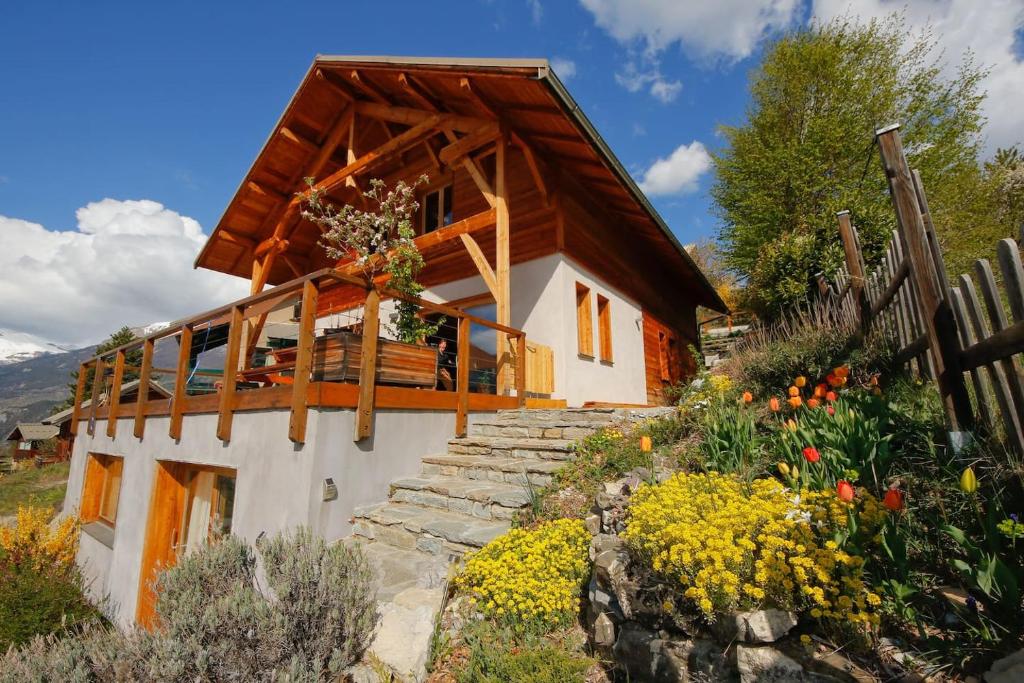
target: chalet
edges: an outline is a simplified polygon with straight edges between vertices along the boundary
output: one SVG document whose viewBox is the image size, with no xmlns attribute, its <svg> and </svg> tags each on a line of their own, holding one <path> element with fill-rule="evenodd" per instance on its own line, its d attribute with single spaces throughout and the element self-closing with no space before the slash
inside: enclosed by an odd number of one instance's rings
<svg viewBox="0 0 1024 683">
<path fill-rule="evenodd" d="M 18 423 L 7 436 L 6 440 L 12 444 L 12 454 L 15 460 L 20 460 L 32 458 L 39 454 L 44 443 L 57 436 L 58 429 L 50 425 L 41 423 Z"/>
<path fill-rule="evenodd" d="M 666 402 L 666 389 L 695 371 L 688 347 L 697 344 L 696 307 L 726 311 L 724 304 L 544 60 L 317 57 L 253 163 L 196 260 L 196 266 L 250 279 L 251 296 L 194 316 L 83 364 L 96 369 L 91 387 L 81 373 L 70 429 L 76 438 L 65 512 L 79 514 L 96 533 L 83 534 L 79 558 L 97 593 L 110 597 L 111 616 L 121 623 L 149 619 L 152 607 L 151 581 L 156 571 L 217 533 L 230 532 L 249 538 L 303 523 L 332 541 L 356 533 L 399 552 L 454 556 L 507 529 L 511 509 L 523 501 L 522 478 L 546 482 L 571 438 L 615 414 L 613 406 L 651 406 Z M 381 280 L 369 288 L 355 263 L 329 259 L 318 227 L 302 217 L 304 178 L 312 178 L 336 205 L 363 206 L 369 179 L 413 181 L 420 176 L 417 244 L 425 260 L 420 314 L 443 322 L 436 337 L 408 345 L 390 331 L 395 302 L 406 298 Z M 124 401 L 118 389 L 127 370 L 174 387 L 170 398 Z M 173 368 L 155 367 L 154 360 L 168 344 L 178 360 Z M 113 397 L 105 405 L 84 402 L 105 393 Z M 542 417 L 558 424 L 551 431 L 539 427 Z M 139 350 L 142 361 L 132 367 L 128 354 Z M 597 412 L 563 410 L 592 405 Z"/>
</svg>

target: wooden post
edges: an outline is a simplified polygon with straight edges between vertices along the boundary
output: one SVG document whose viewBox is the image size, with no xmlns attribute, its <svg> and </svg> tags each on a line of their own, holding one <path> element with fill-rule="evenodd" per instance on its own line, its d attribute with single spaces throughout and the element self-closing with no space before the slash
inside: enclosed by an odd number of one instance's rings
<svg viewBox="0 0 1024 683">
<path fill-rule="evenodd" d="M 102 357 L 99 357 L 96 362 L 94 370 L 93 386 L 91 392 L 91 398 L 89 416 L 89 421 L 87 427 L 87 431 L 88 435 L 93 436 L 95 432 L 96 413 L 98 406 L 100 394 L 105 372 L 105 362 Z"/>
<path fill-rule="evenodd" d="M 458 394 L 455 432 L 457 436 L 465 436 L 467 432 L 469 390 L 470 340 L 470 320 L 462 316 L 458 321 L 457 354 L 457 390 Z"/>
<path fill-rule="evenodd" d="M 525 333 L 520 333 L 517 338 L 516 355 L 516 389 L 519 408 L 525 407 L 526 399 L 526 337 Z"/>
<path fill-rule="evenodd" d="M 235 396 L 241 341 L 243 334 L 244 323 L 243 310 L 241 306 L 234 306 L 231 311 L 229 325 L 229 329 L 218 414 L 217 437 L 223 441 L 229 441 L 231 437 Z"/>
<path fill-rule="evenodd" d="M 294 371 L 289 429 L 289 438 L 296 443 L 304 443 L 308 413 L 307 390 L 311 379 L 318 294 L 318 285 L 311 280 L 307 280 L 303 286 L 296 358 L 296 363 Z M 374 347 L 376 344 L 376 334 L 374 334 Z"/>
<path fill-rule="evenodd" d="M 938 285 L 943 292 L 948 292 L 950 288 L 949 280 L 938 239 L 931 216 L 923 184 L 919 171 L 913 170 L 912 177 L 916 196 L 921 213 L 930 251 L 933 261 Z"/>
<path fill-rule="evenodd" d="M 495 164 L 496 234 L 496 265 L 495 272 L 497 288 L 496 305 L 496 322 L 501 325 L 510 326 L 510 256 L 509 250 L 510 224 L 506 170 L 507 139 L 503 132 L 496 142 Z M 501 332 L 497 332 L 498 367 L 496 393 L 501 396 L 506 393 L 509 384 L 508 379 L 509 369 L 507 335 Z"/>
<path fill-rule="evenodd" d="M 115 361 L 112 382 L 108 404 L 107 436 L 113 439 L 116 435 L 117 423 L 117 415 L 119 407 L 121 388 L 123 380 L 125 361 L 125 350 L 118 350 L 115 355 Z"/>
<path fill-rule="evenodd" d="M 169 436 L 176 440 L 180 440 L 184 410 L 184 403 L 186 396 L 186 386 L 190 370 L 189 365 L 193 332 L 192 326 L 186 323 L 181 330 L 179 340 L 180 345 L 176 369 L 169 428 Z"/>
<path fill-rule="evenodd" d="M 358 402 L 357 404 L 354 434 L 354 441 L 358 442 L 372 434 L 373 413 L 375 394 L 380 297 L 378 292 L 371 288 L 367 295 L 364 310 Z"/>
<path fill-rule="evenodd" d="M 837 213 L 840 235 L 843 246 L 846 264 L 850 275 L 852 297 L 857 321 L 862 334 L 867 334 L 871 323 L 871 316 L 864 289 L 865 280 L 861 257 L 848 210 Z"/>
<path fill-rule="evenodd" d="M 902 237 L 907 246 L 907 256 L 910 260 L 910 279 L 917 285 L 918 303 L 929 344 L 933 352 L 933 362 L 948 422 L 952 431 L 968 430 L 974 422 L 969 396 L 960 366 L 956 325 L 947 297 L 939 289 L 934 264 L 910 171 L 903 151 L 897 125 L 877 131 L 876 136 L 884 168 L 890 184 L 890 191 Z"/>
<path fill-rule="evenodd" d="M 80 364 L 77 380 L 72 416 L 70 426 L 70 432 L 72 437 L 77 436 L 77 428 L 81 415 L 81 404 L 83 399 L 89 364 L 88 362 Z"/>
<path fill-rule="evenodd" d="M 146 417 L 145 412 L 148 398 L 155 342 L 151 339 L 145 339 L 142 346 L 143 350 L 139 381 L 139 391 L 136 408 L 134 428 L 134 436 L 142 440 L 144 434 Z"/>
</svg>

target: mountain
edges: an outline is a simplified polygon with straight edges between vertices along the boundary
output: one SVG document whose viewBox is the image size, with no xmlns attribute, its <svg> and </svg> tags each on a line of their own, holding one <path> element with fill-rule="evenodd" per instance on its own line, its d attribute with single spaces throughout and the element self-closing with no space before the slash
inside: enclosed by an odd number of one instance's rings
<svg viewBox="0 0 1024 683">
<path fill-rule="evenodd" d="M 0 366 L 18 363 L 47 354 L 64 353 L 67 349 L 30 334 L 0 329 Z"/>
<path fill-rule="evenodd" d="M 6 436 L 18 422 L 36 422 L 53 413 L 69 397 L 71 374 L 82 362 L 91 358 L 95 353 L 96 345 L 70 350 L 36 339 L 38 353 L 23 359 L 0 364 L 0 439 Z M 170 337 L 156 343 L 153 362 L 154 367 L 173 368 L 177 361 L 177 343 Z M 215 348 L 200 356 L 200 363 L 205 367 L 222 367 L 224 360 L 223 348 Z M 167 327 L 169 323 L 159 322 L 133 329 L 137 336 L 147 335 Z M 153 378 L 169 387 L 174 380 L 165 375 Z M 25 345 L 25 339 L 14 337 L 14 343 Z M 0 343 L 11 332 L 2 332 Z M 7 347 L 0 346 L 0 352 Z"/>
</svg>

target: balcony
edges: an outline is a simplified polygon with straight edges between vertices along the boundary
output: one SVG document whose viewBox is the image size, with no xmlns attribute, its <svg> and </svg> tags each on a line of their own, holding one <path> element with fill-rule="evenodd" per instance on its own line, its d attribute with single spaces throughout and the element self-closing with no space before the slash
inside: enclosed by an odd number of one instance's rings
<svg viewBox="0 0 1024 683">
<path fill-rule="evenodd" d="M 169 437 L 180 440 L 183 422 L 189 415 L 218 414 L 215 438 L 230 441 L 233 415 L 239 411 L 290 410 L 289 439 L 304 444 L 309 408 L 354 408 L 356 442 L 372 435 L 374 409 L 454 410 L 456 436 L 465 435 L 468 412 L 523 407 L 527 398 L 527 341 L 525 333 L 437 302 L 405 296 L 385 287 L 369 289 L 363 280 L 335 269 L 323 269 L 185 320 L 89 360 L 81 365 L 70 432 L 76 435 L 78 422 L 84 419 L 91 436 L 103 420 L 108 437 L 114 437 L 123 418 L 133 419 L 133 435 L 143 440 L 149 416 L 169 417 Z M 420 305 L 419 315 L 440 324 L 437 334 L 411 345 L 395 339 L 389 312 L 402 299 Z M 151 380 L 173 388 L 170 399 L 147 400 L 144 395 L 131 404 L 120 401 L 122 383 L 137 376 L 145 387 Z M 550 364 L 550 353 L 533 346 L 530 354 Z M 174 367 L 159 367 L 159 358 L 177 359 L 163 363 Z M 550 367 L 535 372 L 550 378 Z M 90 368 L 94 370 L 91 386 L 86 386 Z"/>
</svg>

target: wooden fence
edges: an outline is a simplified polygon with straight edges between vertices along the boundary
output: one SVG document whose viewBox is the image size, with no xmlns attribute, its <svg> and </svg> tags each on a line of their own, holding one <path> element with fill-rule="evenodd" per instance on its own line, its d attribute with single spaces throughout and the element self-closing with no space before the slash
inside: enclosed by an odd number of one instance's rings
<svg viewBox="0 0 1024 683">
<path fill-rule="evenodd" d="M 971 429 L 980 420 L 986 429 L 1005 432 L 1008 444 L 1019 454 L 1024 455 L 1024 392 L 1020 361 L 1024 350 L 1024 271 L 1021 259 L 1021 246 L 1013 239 L 1002 239 L 996 247 L 1003 285 L 1000 292 L 992 266 L 986 258 L 975 261 L 975 274 L 960 274 L 955 281 L 950 281 L 933 225 L 921 176 L 909 168 L 900 140 L 898 125 L 878 130 L 876 138 L 898 223 L 882 260 L 871 271 L 866 270 L 857 234 L 848 211 L 838 213 L 839 230 L 844 249 L 845 266 L 831 285 L 819 278 L 821 298 L 855 320 L 863 337 L 870 333 L 886 335 L 898 348 L 897 365 L 908 366 L 917 376 L 936 380 L 950 428 L 955 431 Z"/>
</svg>

